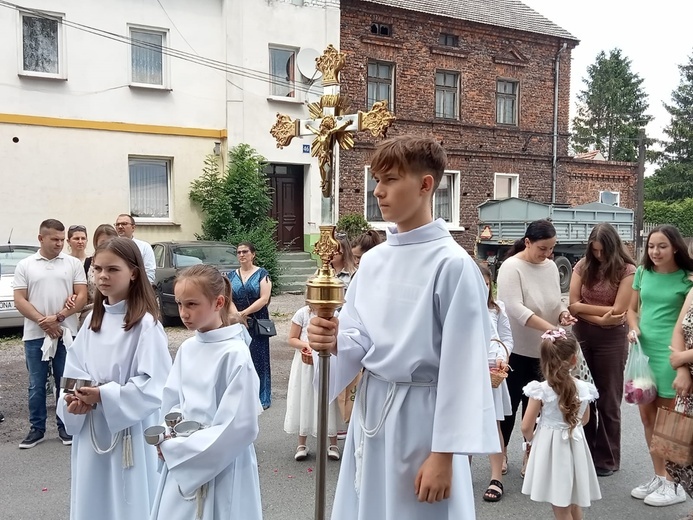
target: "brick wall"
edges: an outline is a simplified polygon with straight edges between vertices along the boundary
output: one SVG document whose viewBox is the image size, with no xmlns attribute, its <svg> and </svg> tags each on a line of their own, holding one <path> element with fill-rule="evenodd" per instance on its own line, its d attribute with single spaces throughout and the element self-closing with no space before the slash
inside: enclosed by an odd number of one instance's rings
<svg viewBox="0 0 693 520">
<path fill-rule="evenodd" d="M 631 209 L 635 209 L 637 169 L 636 163 L 609 161 L 603 161 L 581 160 L 572 158 L 562 162 L 560 171 L 566 182 L 567 203 L 574 205 L 583 204 L 599 200 L 599 192 L 604 190 L 620 192 L 620 206 Z"/>
<path fill-rule="evenodd" d="M 470 231 L 455 234 L 460 243 L 471 250 L 475 239 L 477 205 L 493 195 L 495 173 L 519 173 L 519 196 L 547 203 L 551 198 L 551 176 L 554 86 L 554 60 L 562 42 L 555 38 L 385 7 L 357 0 L 341 0 L 341 51 L 347 55 L 347 65 L 343 71 L 341 91 L 349 97 L 352 110 L 366 110 L 367 64 L 369 59 L 395 63 L 394 110 L 397 119 L 387 136 L 406 134 L 428 135 L 442 141 L 448 153 L 449 169 L 461 171 L 459 223 Z M 370 159 L 376 141 L 368 136 L 359 135 L 354 150 L 340 153 L 340 213 L 363 212 L 365 184 L 363 172 Z M 456 71 L 461 77 L 459 120 L 435 119 L 435 70 Z M 496 125 L 495 81 L 501 77 L 519 81 L 519 125 L 514 127 Z M 567 156 L 569 112 L 570 52 L 576 42 L 568 42 L 568 49 L 561 55 L 558 153 L 560 162 Z M 437 40 L 441 32 L 459 36 L 459 48 L 440 47 Z M 392 37 L 371 35 L 370 27 L 373 22 L 392 24 Z M 557 203 L 567 201 L 567 184 L 559 177 L 557 188 Z"/>
</svg>

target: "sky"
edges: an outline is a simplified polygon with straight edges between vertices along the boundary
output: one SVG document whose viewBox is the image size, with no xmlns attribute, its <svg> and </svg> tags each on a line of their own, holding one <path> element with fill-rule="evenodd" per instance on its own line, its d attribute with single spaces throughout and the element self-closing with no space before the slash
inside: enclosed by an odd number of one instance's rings
<svg viewBox="0 0 693 520">
<path fill-rule="evenodd" d="M 661 103 L 671 101 L 671 92 L 679 85 L 680 77 L 677 65 L 686 63 L 693 52 L 693 31 L 691 25 L 693 14 L 693 0 L 659 0 L 655 2 L 616 0 L 520 0 L 525 4 L 569 32 L 581 42 L 572 52 L 571 81 L 571 120 L 575 114 L 576 94 L 585 87 L 582 80 L 586 75 L 587 66 L 593 64 L 598 53 L 603 49 L 606 53 L 613 48 L 620 48 L 631 61 L 631 70 L 644 79 L 643 88 L 648 95 L 649 107 L 648 114 L 655 116 L 646 129 L 648 137 L 665 138 L 662 129 L 669 123 L 669 116 Z"/>
</svg>

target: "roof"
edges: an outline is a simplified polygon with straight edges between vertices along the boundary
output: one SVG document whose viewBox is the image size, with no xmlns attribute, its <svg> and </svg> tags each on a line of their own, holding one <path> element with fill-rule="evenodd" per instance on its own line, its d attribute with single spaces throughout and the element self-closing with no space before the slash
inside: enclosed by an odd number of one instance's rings
<svg viewBox="0 0 693 520">
<path fill-rule="evenodd" d="M 406 10 L 425 13 L 463 20 L 471 22 L 533 33 L 541 34 L 569 40 L 578 41 L 576 37 L 543 16 L 518 0 L 363 0 L 368 2 Z"/>
<path fill-rule="evenodd" d="M 595 160 L 604 161 L 606 160 L 602 153 L 598 150 L 591 151 L 577 154 L 573 157 L 576 159 L 587 160 Z"/>
</svg>

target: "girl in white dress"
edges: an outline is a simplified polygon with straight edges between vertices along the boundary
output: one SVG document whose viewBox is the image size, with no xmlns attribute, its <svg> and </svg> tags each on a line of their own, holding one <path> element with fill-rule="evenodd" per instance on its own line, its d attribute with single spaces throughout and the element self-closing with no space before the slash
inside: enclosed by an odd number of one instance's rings
<svg viewBox="0 0 693 520">
<path fill-rule="evenodd" d="M 307 328 L 311 318 L 317 315 L 306 305 L 297 311 L 293 317 L 289 334 L 289 345 L 296 349 L 290 373 L 287 396 L 287 408 L 285 416 L 284 429 L 286 433 L 298 435 L 298 445 L 294 457 L 296 461 L 306 460 L 309 450 L 307 443 L 308 434 L 317 437 L 317 426 L 318 394 L 314 386 L 314 365 L 305 363 L 302 359 L 302 351 L 307 355 L 311 355 L 311 350 L 308 344 L 307 335 Z M 337 441 L 337 419 L 339 412 L 337 400 L 329 404 L 328 415 L 328 433 L 330 444 L 328 451 L 328 457 L 333 460 L 340 460 L 340 453 Z"/>
<path fill-rule="evenodd" d="M 188 268 L 177 275 L 174 291 L 181 319 L 187 328 L 196 331 L 196 335 L 183 343 L 178 351 L 169 377 L 163 392 L 162 419 L 170 412 L 180 412 L 183 421 L 196 421 L 201 427 L 187 436 L 167 437 L 158 447 L 164 463 L 156 499 L 151 516 L 151 520 L 261 520 L 262 512 L 257 461 L 253 444 L 259 432 L 258 416 L 263 412 L 259 397 L 259 380 L 249 350 L 251 339 L 244 326 L 236 322 L 240 315 L 231 316 L 231 288 L 229 279 L 212 266 L 199 264 Z"/>
<path fill-rule="evenodd" d="M 94 307 L 67 353 L 64 377 L 91 381 L 93 386 L 82 388 L 58 401 L 57 413 L 64 421 L 68 433 L 74 436 L 71 457 L 71 496 L 70 519 L 75 520 L 91 520 L 97 517 L 104 520 L 141 519 L 149 517 L 158 478 L 156 453 L 145 442 L 143 430 L 157 423 L 163 389 L 172 364 L 166 334 L 157 319 L 158 309 L 151 287 L 147 279 L 141 254 L 135 242 L 126 238 L 115 238 L 98 247 L 92 261 L 97 289 L 94 298 Z"/>
<path fill-rule="evenodd" d="M 593 384 L 572 377 L 570 372 L 577 364 L 579 347 L 577 340 L 562 329 L 548 331 L 542 335 L 540 363 L 545 382 L 532 381 L 522 389 L 530 399 L 528 407 L 522 422 L 522 433 L 527 441 L 525 449 L 530 451 L 522 492 L 535 501 L 552 503 L 555 519 L 582 520 L 582 507 L 589 507 L 592 501 L 600 499 L 601 495 L 595 469 L 583 429 L 589 418 L 589 403 L 599 397 L 596 388 Z"/>
<path fill-rule="evenodd" d="M 507 369 L 507 360 L 513 348 L 513 339 L 509 320 L 503 303 L 493 298 L 491 283 L 491 274 L 488 268 L 482 264 L 478 264 L 489 291 L 487 304 L 492 327 L 491 334 L 491 340 L 488 346 L 488 362 L 490 368 Z M 483 496 L 484 500 L 488 502 L 497 502 L 501 500 L 504 492 L 502 476 L 507 473 L 507 456 L 505 452 L 490 455 L 491 479 L 488 487 Z M 498 426 L 499 437 L 502 447 L 504 444 L 500 426 L 505 417 L 512 414 L 511 402 L 507 383 L 504 379 L 499 386 L 492 389 L 496 418 Z M 504 349 L 499 341 L 503 343 Z"/>
</svg>

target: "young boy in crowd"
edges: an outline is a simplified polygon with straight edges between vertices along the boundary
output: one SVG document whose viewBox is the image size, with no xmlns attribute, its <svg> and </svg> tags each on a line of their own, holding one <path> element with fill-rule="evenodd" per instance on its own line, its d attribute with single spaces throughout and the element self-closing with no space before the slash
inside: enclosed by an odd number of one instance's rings
<svg viewBox="0 0 693 520">
<path fill-rule="evenodd" d="M 379 144 L 371 161 L 371 172 L 376 184 L 374 192 L 384 219 L 397 225 L 387 230 L 387 241 L 362 259 L 358 273 L 349 286 L 345 304 L 338 319 L 313 318 L 307 332 L 311 348 L 332 351 L 330 395 L 332 399 L 364 368 L 346 441 L 331 520 L 422 520 L 473 520 L 475 515 L 468 455 L 500 452 L 486 351 L 490 328 L 487 306 L 487 288 L 472 258 L 454 241 L 443 220 L 432 220 L 432 198 L 446 168 L 446 155 L 441 145 L 433 139 L 402 135 Z"/>
</svg>

